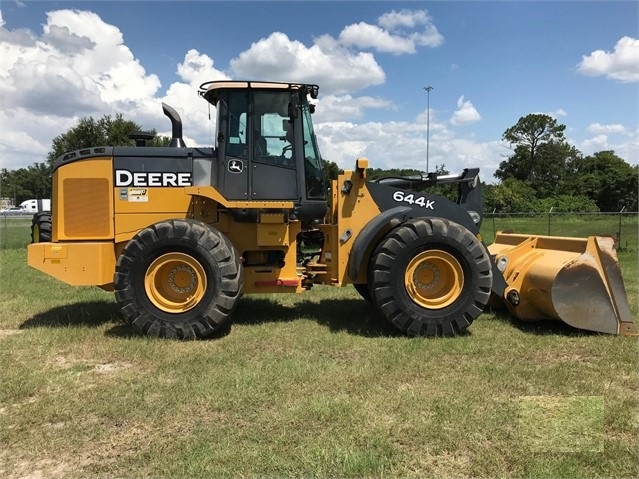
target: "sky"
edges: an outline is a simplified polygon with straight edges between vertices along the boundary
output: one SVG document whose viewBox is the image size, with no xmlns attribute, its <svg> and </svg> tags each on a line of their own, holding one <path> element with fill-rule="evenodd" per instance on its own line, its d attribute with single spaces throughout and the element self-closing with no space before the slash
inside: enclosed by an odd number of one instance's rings
<svg viewBox="0 0 639 479">
<path fill-rule="evenodd" d="M 196 94 L 200 83 L 220 79 L 307 82 L 321 86 L 313 120 L 323 158 L 351 170 L 357 157 L 367 157 L 371 167 L 433 169 L 441 165 L 454 174 L 468 167 L 481 167 L 484 181 L 495 182 L 494 171 L 513 151 L 501 140 L 503 132 L 529 113 L 544 113 L 566 126 L 566 140 L 586 155 L 610 149 L 630 164 L 639 164 L 639 3 L 635 1 L 238 1 L 0 1 L 0 168 L 15 169 L 45 161 L 53 139 L 75 125 L 80 118 L 120 114 L 146 128 L 170 137 L 170 121 L 162 114 L 161 101 L 173 106 L 183 119 L 186 146 L 213 146 L 215 126 L 208 103 Z"/>
</svg>

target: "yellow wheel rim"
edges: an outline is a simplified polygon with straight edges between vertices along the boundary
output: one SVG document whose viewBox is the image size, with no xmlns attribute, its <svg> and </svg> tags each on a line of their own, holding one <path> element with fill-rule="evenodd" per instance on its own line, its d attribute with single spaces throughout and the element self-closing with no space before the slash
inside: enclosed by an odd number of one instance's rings
<svg viewBox="0 0 639 479">
<path fill-rule="evenodd" d="M 405 276 L 405 283 L 406 289 L 411 299 L 420 306 L 430 309 L 440 309 L 448 306 L 458 299 L 463 289 L 464 277 L 461 265 L 453 255 L 441 250 L 429 250 L 420 253 L 411 260 L 406 269 Z"/>
<path fill-rule="evenodd" d="M 147 270 L 144 283 L 147 296 L 154 306 L 167 313 L 181 313 L 189 310 L 196 306 L 203 298 L 207 287 L 206 274 L 201 264 L 190 255 L 182 253 L 169 253 L 161 256 L 151 263 Z"/>
</svg>

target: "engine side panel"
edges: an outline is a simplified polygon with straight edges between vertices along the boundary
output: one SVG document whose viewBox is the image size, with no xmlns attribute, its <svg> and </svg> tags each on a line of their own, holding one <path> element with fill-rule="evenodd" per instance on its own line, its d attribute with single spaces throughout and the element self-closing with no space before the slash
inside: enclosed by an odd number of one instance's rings
<svg viewBox="0 0 639 479">
<path fill-rule="evenodd" d="M 113 215 L 114 217 L 113 198 L 112 159 L 107 157 L 98 157 L 66 164 L 63 168 L 56 169 L 53 176 L 52 214 L 53 232 L 52 241 L 83 240 L 108 240 L 114 237 Z"/>
</svg>

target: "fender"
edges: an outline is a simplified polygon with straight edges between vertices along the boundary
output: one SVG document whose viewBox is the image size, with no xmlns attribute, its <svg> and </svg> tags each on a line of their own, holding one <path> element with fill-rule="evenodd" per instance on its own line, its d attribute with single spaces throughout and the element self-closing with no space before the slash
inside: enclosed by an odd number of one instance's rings
<svg viewBox="0 0 639 479">
<path fill-rule="evenodd" d="M 411 207 L 405 206 L 397 206 L 388 210 L 384 211 L 370 220 L 357 236 L 353 245 L 349 259 L 348 268 L 348 275 L 351 281 L 356 281 L 362 268 L 366 268 L 368 260 L 372 251 L 377 244 L 375 240 L 380 238 L 382 234 L 391 229 L 398 224 L 413 216 Z"/>
</svg>

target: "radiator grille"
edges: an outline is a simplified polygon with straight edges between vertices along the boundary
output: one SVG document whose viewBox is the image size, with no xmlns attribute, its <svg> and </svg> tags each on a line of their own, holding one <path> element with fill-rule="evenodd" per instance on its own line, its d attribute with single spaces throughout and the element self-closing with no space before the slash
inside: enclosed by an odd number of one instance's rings
<svg viewBox="0 0 639 479">
<path fill-rule="evenodd" d="M 109 181 L 104 178 L 71 178 L 63 180 L 63 195 L 64 233 L 67 238 L 103 238 L 110 236 L 112 219 L 110 214 Z"/>
</svg>

